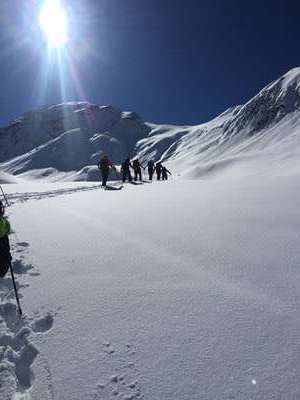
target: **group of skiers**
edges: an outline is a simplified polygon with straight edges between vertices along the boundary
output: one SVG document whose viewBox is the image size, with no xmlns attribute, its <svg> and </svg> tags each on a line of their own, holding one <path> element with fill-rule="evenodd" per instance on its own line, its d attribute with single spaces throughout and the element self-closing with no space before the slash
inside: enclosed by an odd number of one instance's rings
<svg viewBox="0 0 300 400">
<path fill-rule="evenodd" d="M 148 162 L 146 168 L 142 165 L 138 159 L 134 159 L 132 163 L 128 157 L 122 164 L 121 167 L 122 180 L 124 183 L 127 179 L 130 183 L 134 179 L 135 181 L 139 180 L 142 181 L 142 170 L 147 168 L 149 179 L 151 182 L 155 173 L 158 181 L 163 180 L 167 180 L 171 172 L 160 162 L 156 163 L 152 160 Z M 4 217 L 5 209 L 3 202 L 0 199 L 0 278 L 3 278 L 6 274 L 11 263 L 11 258 L 9 241 L 8 236 L 10 232 L 10 226 L 9 221 Z M 102 175 L 102 186 L 106 186 L 110 169 L 116 170 L 116 168 L 107 155 L 104 155 L 99 162 L 98 165 Z M 134 173 L 134 177 L 132 179 L 131 168 Z"/>
<path fill-rule="evenodd" d="M 128 157 L 121 165 L 122 180 L 124 183 L 127 179 L 130 183 L 134 179 L 135 181 L 139 180 L 142 181 L 142 169 L 148 172 L 149 181 L 152 181 L 154 174 L 156 174 L 157 180 L 167 180 L 171 172 L 160 162 L 154 162 L 153 160 L 149 160 L 145 168 L 137 158 L 131 161 Z M 5 216 L 5 208 L 3 203 L 0 199 L 0 278 L 4 277 L 11 266 L 12 257 L 11 256 L 9 240 L 8 236 L 11 230 L 9 222 Z M 99 162 L 98 165 L 102 175 L 102 186 L 106 186 L 110 169 L 116 170 L 116 168 L 107 155 L 104 155 Z M 132 178 L 131 170 L 133 170 L 134 175 Z M 16 293 L 17 300 L 19 305 L 19 300 Z"/>
<path fill-rule="evenodd" d="M 10 268 L 17 302 L 19 314 L 22 315 L 22 312 L 17 291 L 17 287 L 15 281 L 11 263 L 12 261 L 8 234 L 9 235 L 11 231 L 10 223 L 5 216 L 5 208 L 3 203 L 0 199 L 0 278 L 4 278 Z M 136 182 L 138 180 L 142 181 L 142 170 L 147 168 L 149 179 L 151 182 L 155 173 L 158 181 L 163 180 L 167 180 L 171 172 L 160 162 L 149 161 L 146 167 L 143 166 L 137 158 L 131 161 L 128 157 L 121 165 L 121 171 L 123 183 L 127 180 L 132 183 L 133 178 Z M 109 158 L 105 154 L 99 162 L 98 165 L 102 175 L 102 186 L 106 187 L 110 169 L 116 170 L 116 168 Z M 131 170 L 133 170 L 134 175 L 132 178 Z"/>
<path fill-rule="evenodd" d="M 132 161 L 127 157 L 121 165 L 122 182 L 126 182 L 127 179 L 130 183 L 134 178 L 134 181 L 142 181 L 142 169 L 145 170 L 147 169 L 149 180 L 152 181 L 155 172 L 158 181 L 163 180 L 167 180 L 169 175 L 172 173 L 160 162 L 155 163 L 153 160 L 148 161 L 147 166 L 143 166 L 137 158 Z M 109 174 L 110 169 L 117 170 L 112 161 L 105 154 L 100 160 L 98 164 L 98 168 L 100 169 L 102 176 L 102 186 L 106 186 Z M 131 171 L 132 169 L 135 177 L 132 177 Z"/>
</svg>

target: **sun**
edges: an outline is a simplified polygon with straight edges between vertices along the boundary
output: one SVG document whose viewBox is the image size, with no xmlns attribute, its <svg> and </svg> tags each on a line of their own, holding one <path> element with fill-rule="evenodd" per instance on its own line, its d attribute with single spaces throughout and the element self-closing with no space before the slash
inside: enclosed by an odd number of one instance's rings
<svg viewBox="0 0 300 400">
<path fill-rule="evenodd" d="M 60 2 L 60 0 L 45 0 L 42 5 L 40 10 L 39 19 L 39 24 L 41 29 L 45 34 L 47 38 L 48 42 L 50 46 L 59 49 L 66 45 L 68 41 L 68 26 L 67 15 Z"/>
</svg>

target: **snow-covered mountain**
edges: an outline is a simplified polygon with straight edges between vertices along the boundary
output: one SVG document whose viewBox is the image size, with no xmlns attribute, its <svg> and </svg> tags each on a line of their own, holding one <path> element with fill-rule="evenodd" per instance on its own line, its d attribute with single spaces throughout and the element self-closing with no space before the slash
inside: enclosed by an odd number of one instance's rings
<svg viewBox="0 0 300 400">
<path fill-rule="evenodd" d="M 71 180 L 95 180 L 97 172 L 95 165 L 102 153 L 107 153 L 118 164 L 126 157 L 136 155 L 145 161 L 150 159 L 163 160 L 174 171 L 188 177 L 198 177 L 221 170 L 238 162 L 263 159 L 267 154 L 273 159 L 291 159 L 291 153 L 298 155 L 299 149 L 300 121 L 300 68 L 294 68 L 282 77 L 270 84 L 244 105 L 232 107 L 211 121 L 197 126 L 179 126 L 161 125 L 146 123 L 135 113 L 123 112 L 111 106 L 99 106 L 85 102 L 60 104 L 26 113 L 6 127 L 0 130 L 0 168 L 7 173 L 27 175 L 34 177 Z"/>
<path fill-rule="evenodd" d="M 150 156 L 168 162 L 170 166 L 176 170 L 181 171 L 187 176 L 196 177 L 221 169 L 238 161 L 263 158 L 268 155 L 274 160 L 280 158 L 290 158 L 292 153 L 299 153 L 300 123 L 300 68 L 294 68 L 279 79 L 270 84 L 244 105 L 231 108 L 211 121 L 207 123 L 191 127 L 161 126 L 152 124 L 148 137 L 138 141 L 137 150 L 140 157 Z"/>
<path fill-rule="evenodd" d="M 300 217 L 299 154 L 300 117 L 299 106 L 299 69 L 295 69 L 267 87 L 245 105 L 230 109 L 209 123 L 191 127 L 145 124 L 136 115 L 120 113 L 115 125 L 107 130 L 116 109 L 94 106 L 100 122 L 93 127 L 75 122 L 77 110 L 89 110 L 89 103 L 61 105 L 38 111 L 20 118 L 19 130 L 12 125 L 1 132 L 1 154 L 0 179 L 9 204 L 5 211 L 13 229 L 10 237 L 12 264 L 24 317 L 18 318 L 13 284 L 9 272 L 0 282 L 0 400 L 131 400 L 300 399 L 299 316 L 300 303 L 299 236 Z M 92 154 L 103 151 L 112 152 L 115 147 L 125 153 L 116 152 L 116 160 L 130 150 L 145 158 L 164 159 L 171 170 L 189 177 L 197 177 L 218 172 L 213 179 L 187 179 L 120 186 L 112 183 L 105 191 L 95 182 L 51 182 L 22 180 L 24 175 L 69 180 L 92 178 Z M 70 114 L 59 127 L 53 122 L 67 108 Z M 35 118 L 39 121 L 44 112 L 44 123 L 33 124 Z M 15 177 L 13 172 L 27 171 Z M 45 169 L 31 170 L 40 166 Z"/>
<path fill-rule="evenodd" d="M 87 166 L 95 165 L 102 153 L 108 153 L 113 160 L 118 163 L 125 157 L 132 155 L 136 142 L 147 134 L 149 129 L 137 114 L 129 112 L 123 112 L 111 106 L 99 106 L 85 102 L 75 103 L 74 102 L 55 105 L 26 113 L 6 127 L 0 130 L 0 157 L 1 167 L 7 172 L 19 174 L 31 170 L 40 170 L 36 174 L 40 176 L 50 175 L 56 170 L 66 172 L 84 170 Z"/>
</svg>

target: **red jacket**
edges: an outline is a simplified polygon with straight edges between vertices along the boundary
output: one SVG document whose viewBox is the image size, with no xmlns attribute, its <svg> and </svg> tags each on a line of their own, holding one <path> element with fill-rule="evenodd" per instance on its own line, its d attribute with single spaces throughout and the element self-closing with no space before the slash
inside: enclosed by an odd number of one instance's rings
<svg viewBox="0 0 300 400">
<path fill-rule="evenodd" d="M 101 169 L 110 169 L 108 168 L 113 167 L 113 164 L 107 157 L 103 157 L 99 162 L 98 164 L 98 168 Z"/>
</svg>

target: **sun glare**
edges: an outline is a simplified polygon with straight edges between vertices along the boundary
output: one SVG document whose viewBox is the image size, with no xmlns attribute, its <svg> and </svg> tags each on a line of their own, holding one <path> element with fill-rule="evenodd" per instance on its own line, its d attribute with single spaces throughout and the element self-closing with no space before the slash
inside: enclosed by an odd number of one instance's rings
<svg viewBox="0 0 300 400">
<path fill-rule="evenodd" d="M 39 21 L 40 27 L 45 34 L 47 38 L 49 45 L 56 48 L 61 48 L 67 43 L 68 39 L 68 30 L 67 15 L 60 2 L 60 0 L 45 0 L 42 5 L 39 16 Z"/>
</svg>

